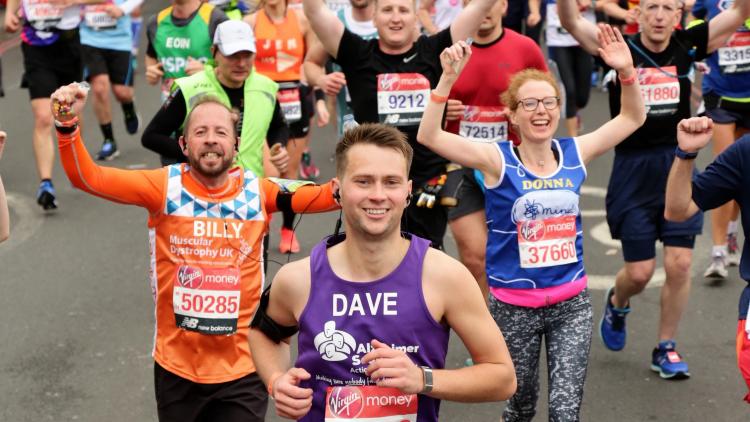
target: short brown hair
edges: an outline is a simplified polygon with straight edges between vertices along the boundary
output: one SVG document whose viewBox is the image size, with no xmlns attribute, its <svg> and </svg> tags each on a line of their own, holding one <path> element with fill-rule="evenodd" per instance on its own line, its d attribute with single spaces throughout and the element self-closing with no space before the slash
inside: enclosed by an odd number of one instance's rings
<svg viewBox="0 0 750 422">
<path fill-rule="evenodd" d="M 234 139 L 238 136 L 237 129 L 237 124 L 239 117 L 235 111 L 226 104 L 218 97 L 212 94 L 202 94 L 191 98 L 189 101 L 190 109 L 186 117 L 183 127 L 183 133 L 187 135 L 190 121 L 195 110 L 201 105 L 211 103 L 219 105 L 224 108 L 229 112 Z"/>
<path fill-rule="evenodd" d="M 541 71 L 536 69 L 525 69 L 513 75 L 510 80 L 508 88 L 501 96 L 501 101 L 511 110 L 515 112 L 517 110 L 519 101 L 518 92 L 521 86 L 530 81 L 540 81 L 549 83 L 554 89 L 557 97 L 560 98 L 560 90 L 556 80 L 554 78 L 550 73 Z"/>
<path fill-rule="evenodd" d="M 406 161 L 408 175 L 413 155 L 413 149 L 409 144 L 406 135 L 394 127 L 376 123 L 365 123 L 346 131 L 336 148 L 335 154 L 336 168 L 337 176 L 342 176 L 347 166 L 347 153 L 350 148 L 358 144 L 368 144 L 383 148 L 390 148 L 395 150 L 403 155 Z"/>
</svg>

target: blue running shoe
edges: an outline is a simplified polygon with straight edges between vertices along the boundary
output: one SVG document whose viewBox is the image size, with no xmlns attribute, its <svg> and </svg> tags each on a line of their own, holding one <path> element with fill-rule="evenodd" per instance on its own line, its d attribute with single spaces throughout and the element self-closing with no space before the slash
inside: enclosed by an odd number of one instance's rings
<svg viewBox="0 0 750 422">
<path fill-rule="evenodd" d="M 140 116 L 134 111 L 124 111 L 124 121 L 126 130 L 130 135 L 135 134 L 139 131 L 140 127 Z"/>
<path fill-rule="evenodd" d="M 113 140 L 105 140 L 100 151 L 96 154 L 96 159 L 101 161 L 102 160 L 110 161 L 117 157 L 120 154 L 116 144 Z"/>
<path fill-rule="evenodd" d="M 630 311 L 630 307 L 622 309 L 615 308 L 611 303 L 611 299 L 614 293 L 614 286 L 607 290 L 605 306 L 599 329 L 602 340 L 606 348 L 613 351 L 620 351 L 625 347 L 626 341 L 626 327 L 625 320 L 626 316 Z"/>
<path fill-rule="evenodd" d="M 46 211 L 57 209 L 56 193 L 51 181 L 47 180 L 43 180 L 40 184 L 37 193 L 37 203 Z"/>
<path fill-rule="evenodd" d="M 654 371 L 659 373 L 661 378 L 675 380 L 685 379 L 690 377 L 687 363 L 683 361 L 681 357 L 675 350 L 675 342 L 671 340 L 666 340 L 660 342 L 657 348 L 653 349 L 651 368 Z"/>
</svg>

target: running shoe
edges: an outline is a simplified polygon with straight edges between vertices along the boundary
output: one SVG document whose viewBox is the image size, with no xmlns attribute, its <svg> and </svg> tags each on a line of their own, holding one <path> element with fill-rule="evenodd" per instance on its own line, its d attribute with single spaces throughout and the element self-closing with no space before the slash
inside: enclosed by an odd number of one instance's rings
<svg viewBox="0 0 750 422">
<path fill-rule="evenodd" d="M 283 227 L 282 226 L 280 235 L 279 252 L 283 254 L 292 253 L 300 253 L 300 246 L 298 241 L 296 235 L 293 230 Z"/>
<path fill-rule="evenodd" d="M 55 190 L 51 181 L 45 180 L 40 183 L 37 193 L 37 203 L 46 211 L 57 209 L 56 194 Z"/>
<path fill-rule="evenodd" d="M 712 259 L 711 263 L 704 273 L 704 278 L 712 278 L 725 279 L 728 275 L 728 271 L 726 268 L 726 255 L 720 252 L 716 252 L 712 255 Z"/>
<path fill-rule="evenodd" d="M 672 340 L 666 340 L 660 342 L 657 348 L 653 349 L 651 368 L 654 372 L 658 372 L 661 378 L 676 380 L 689 378 L 690 376 L 687 363 L 683 361 L 680 355 L 675 351 L 675 342 Z"/>
<path fill-rule="evenodd" d="M 128 133 L 132 135 L 137 133 L 140 127 L 140 118 L 138 114 L 134 111 L 125 111 L 124 114 L 124 120 L 126 129 Z"/>
<path fill-rule="evenodd" d="M 611 299 L 614 294 L 614 287 L 610 287 L 605 296 L 606 297 L 604 311 L 600 322 L 599 329 L 601 338 L 606 348 L 613 351 L 620 351 L 625 347 L 626 341 L 626 316 L 630 311 L 630 307 L 619 309 L 615 308 L 612 304 Z"/>
<path fill-rule="evenodd" d="M 114 140 L 105 140 L 102 145 L 101 150 L 96 154 L 96 159 L 101 161 L 102 160 L 110 161 L 117 157 L 120 153 Z"/>
<path fill-rule="evenodd" d="M 728 233 L 727 238 L 727 251 L 726 262 L 727 266 L 738 266 L 740 261 L 740 254 L 737 237 L 737 233 Z"/>
<path fill-rule="evenodd" d="M 300 178 L 311 181 L 316 179 L 319 175 L 319 169 L 312 162 L 311 157 L 308 151 L 304 151 L 302 155 L 301 163 L 300 168 Z"/>
</svg>

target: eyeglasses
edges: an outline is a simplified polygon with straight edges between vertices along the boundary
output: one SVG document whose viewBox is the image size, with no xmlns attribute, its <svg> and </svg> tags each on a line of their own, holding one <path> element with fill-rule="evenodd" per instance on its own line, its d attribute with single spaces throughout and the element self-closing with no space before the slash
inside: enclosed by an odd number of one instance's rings
<svg viewBox="0 0 750 422">
<path fill-rule="evenodd" d="M 531 112 L 536 110 L 540 101 L 546 110 L 553 110 L 559 106 L 560 101 L 559 97 L 555 96 L 551 96 L 549 97 L 545 97 L 541 99 L 535 98 L 526 98 L 521 100 L 516 103 L 521 105 L 525 111 Z"/>
</svg>

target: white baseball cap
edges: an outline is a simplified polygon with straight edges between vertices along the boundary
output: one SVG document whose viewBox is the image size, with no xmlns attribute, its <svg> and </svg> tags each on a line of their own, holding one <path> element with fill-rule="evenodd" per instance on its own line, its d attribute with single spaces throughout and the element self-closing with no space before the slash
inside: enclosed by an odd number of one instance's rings
<svg viewBox="0 0 750 422">
<path fill-rule="evenodd" d="M 243 21 L 233 20 L 228 20 L 216 26 L 213 43 L 224 56 L 229 56 L 241 51 L 248 51 L 254 53 L 256 52 L 256 43 L 252 27 L 247 23 Z"/>
</svg>

